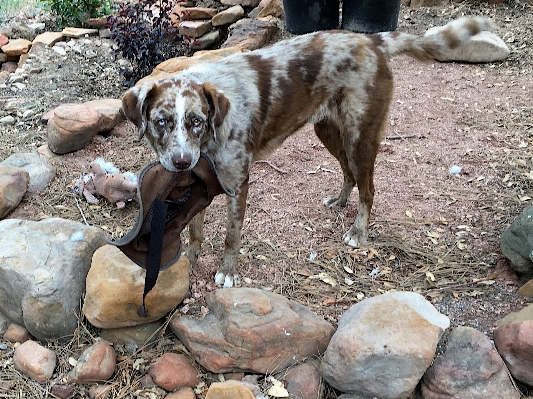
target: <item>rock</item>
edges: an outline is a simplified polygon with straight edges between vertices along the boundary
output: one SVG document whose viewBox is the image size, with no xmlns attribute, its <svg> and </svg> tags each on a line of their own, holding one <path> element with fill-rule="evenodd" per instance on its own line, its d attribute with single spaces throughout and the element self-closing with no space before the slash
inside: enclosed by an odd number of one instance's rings
<svg viewBox="0 0 533 399">
<path fill-rule="evenodd" d="M 196 399 L 196 396 L 193 389 L 189 387 L 185 387 L 180 389 L 165 396 L 165 399 Z"/>
<path fill-rule="evenodd" d="M 3 125 L 12 125 L 16 123 L 16 119 L 12 116 L 9 115 L 1 118 L 0 119 L 0 124 Z"/>
<path fill-rule="evenodd" d="M 67 37 L 80 38 L 86 36 L 93 36 L 98 35 L 98 29 L 86 28 L 79 28 L 67 27 L 63 29 L 62 34 Z"/>
<path fill-rule="evenodd" d="M 212 27 L 211 20 L 188 20 L 180 22 L 179 30 L 180 34 L 193 38 L 198 38 L 208 32 Z"/>
<path fill-rule="evenodd" d="M 52 377 L 57 361 L 56 354 L 52 350 L 45 348 L 34 341 L 28 340 L 16 348 L 13 357 L 13 364 L 16 370 L 38 382 L 46 382 Z"/>
<path fill-rule="evenodd" d="M 278 28 L 275 22 L 270 22 L 254 19 L 242 19 L 229 26 L 229 36 L 225 43 L 220 47 L 240 47 L 250 50 L 254 50 L 263 47 L 278 30 Z"/>
<path fill-rule="evenodd" d="M 289 393 L 296 396 L 301 399 L 314 399 L 322 397 L 322 391 L 323 387 L 321 375 L 319 374 L 320 361 L 316 360 L 301 364 L 289 369 L 280 375 L 275 376 L 279 380 L 284 380 L 286 383 L 286 388 Z"/>
<path fill-rule="evenodd" d="M 321 375 L 331 386 L 356 398 L 366 398 L 371 397 L 404 399 L 410 395 L 433 360 L 436 347 L 444 331 L 449 325 L 449 319 L 440 313 L 420 295 L 412 292 L 395 292 L 372 297 L 352 306 L 341 318 L 337 329 L 323 357 L 320 369 Z"/>
<path fill-rule="evenodd" d="M 36 36 L 32 43 L 34 45 L 38 43 L 42 43 L 46 45 L 51 47 L 55 44 L 63 39 L 64 37 L 62 32 L 46 32 Z"/>
<path fill-rule="evenodd" d="M 210 19 L 216 15 L 218 11 L 214 8 L 202 7 L 184 7 L 180 4 L 178 2 L 170 13 L 170 17 L 173 24 L 179 24 L 175 26 L 178 26 L 181 21 L 181 19 L 186 20 L 205 20 Z"/>
<path fill-rule="evenodd" d="M 63 399 L 69 399 L 74 397 L 76 393 L 76 392 L 73 387 L 66 385 L 56 384 L 51 387 L 50 392 L 53 396 L 54 398 Z"/>
<path fill-rule="evenodd" d="M 116 355 L 114 349 L 107 343 L 103 341 L 94 344 L 85 350 L 72 370 L 68 373 L 67 380 L 69 383 L 82 384 L 104 381 L 108 380 L 114 373 L 116 369 Z"/>
<path fill-rule="evenodd" d="M 511 323 L 515 323 L 528 320 L 533 320 L 533 304 L 531 304 L 517 312 L 513 312 L 509 314 L 503 318 L 497 321 L 496 325 L 500 326 Z"/>
<path fill-rule="evenodd" d="M 252 7 L 257 7 L 259 4 L 260 0 L 221 0 L 221 3 L 225 5 L 236 6 L 234 5 L 239 5 L 254 8 Z"/>
<path fill-rule="evenodd" d="M 86 24 L 92 27 L 97 28 L 105 28 L 105 27 L 107 23 L 108 16 L 102 16 L 100 17 L 90 18 L 85 21 Z"/>
<path fill-rule="evenodd" d="M 29 176 L 29 185 L 27 191 L 31 194 L 44 190 L 50 181 L 55 177 L 56 171 L 50 164 L 47 159 L 36 152 L 32 153 L 18 153 L 12 155 L 0 163 L 0 165 L 11 166 L 21 168 L 28 172 Z"/>
<path fill-rule="evenodd" d="M 243 7 L 239 5 L 235 5 L 215 15 L 212 19 L 212 25 L 215 27 L 219 26 L 228 25 L 237 21 L 244 16 L 244 11 Z"/>
<path fill-rule="evenodd" d="M 265 5 L 261 10 L 257 16 L 257 18 L 262 18 L 270 16 L 283 20 L 284 18 L 284 10 L 282 0 L 271 0 L 265 4 Z"/>
<path fill-rule="evenodd" d="M 521 213 L 501 235 L 501 249 L 504 255 L 509 259 L 514 270 L 526 278 L 533 278 L 533 206 L 530 206 Z"/>
<path fill-rule="evenodd" d="M 85 147 L 99 131 L 102 117 L 97 111 L 87 106 L 74 104 L 67 104 L 57 107 L 54 111 L 54 117 L 48 120 L 47 125 L 48 146 L 54 152 L 58 154 L 63 154 L 79 150 Z"/>
<path fill-rule="evenodd" d="M 520 295 L 527 298 L 533 298 L 533 279 L 532 279 L 523 284 L 521 288 L 516 292 Z"/>
<path fill-rule="evenodd" d="M 148 369 L 148 373 L 156 384 L 167 391 L 172 391 L 179 388 L 188 387 L 194 388 L 199 384 L 198 371 L 188 358 L 184 355 L 173 353 L 165 353 L 152 364 Z"/>
<path fill-rule="evenodd" d="M 520 322 L 503 325 L 494 330 L 494 342 L 497 349 L 510 371 L 514 378 L 530 386 L 533 386 L 533 320 Z"/>
<path fill-rule="evenodd" d="M 6 35 L 2 34 L 0 34 L 0 48 L 7 44 L 8 42 L 9 44 L 9 39 Z"/>
<path fill-rule="evenodd" d="M 488 31 L 482 31 L 475 35 L 466 43 L 460 46 L 455 46 L 450 45 L 443 40 L 443 31 L 449 30 L 452 24 L 457 24 L 459 20 L 455 20 L 445 25 L 431 28 L 423 35 L 424 46 L 429 46 L 432 50 L 432 54 L 434 58 L 440 61 L 456 61 L 477 63 L 499 61 L 506 59 L 509 55 L 510 51 L 507 46 L 500 37 L 493 33 Z"/>
<path fill-rule="evenodd" d="M 26 193 L 30 183 L 30 177 L 27 171 L 21 168 L 4 165 L 0 165 L 0 219 L 2 219 L 14 210 L 19 204 L 25 194 Z"/>
<path fill-rule="evenodd" d="M 9 72 L 2 70 L 0 72 L 0 84 L 4 84 L 7 80 L 10 74 Z M 1 63 L 1 59 L 0 61 Z"/>
<path fill-rule="evenodd" d="M 33 338 L 31 335 L 24 327 L 17 324 L 10 324 L 9 326 L 3 335 L 3 339 L 12 342 L 17 342 L 22 343 L 32 339 Z"/>
<path fill-rule="evenodd" d="M 49 218 L 38 222 L 13 219 L 0 220 L 0 237 L 10 237 L 3 240 L 0 251 L 0 313 L 12 322 L 24 326 L 36 339 L 68 339 L 78 326 L 78 319 L 81 297 L 85 287 L 84 281 L 89 269 L 92 255 L 97 248 L 105 244 L 105 235 L 102 230 L 77 222 L 56 218 Z"/>
<path fill-rule="evenodd" d="M 90 399 L 108 399 L 110 394 L 113 387 L 112 385 L 100 384 L 96 384 L 98 385 L 92 385 L 89 389 L 89 395 Z"/>
<path fill-rule="evenodd" d="M 1 67 L 1 70 L 4 71 L 8 72 L 10 74 L 14 73 L 17 69 L 17 63 L 15 62 L 7 61 L 9 62 L 4 62 Z"/>
<path fill-rule="evenodd" d="M 149 323 L 131 327 L 127 327 L 107 329 L 102 329 L 100 332 L 100 337 L 105 340 L 114 344 L 123 345 L 129 345 L 133 344 L 137 346 L 141 346 L 147 343 L 154 342 L 158 337 L 158 331 L 163 327 L 163 323 L 159 321 L 155 322 Z"/>
<path fill-rule="evenodd" d="M 24 39 L 16 39 L 8 41 L 10 42 L 1 47 L 1 49 L 8 57 L 13 56 L 19 56 L 28 52 L 31 47 L 32 43 L 31 41 Z"/>
<path fill-rule="evenodd" d="M 520 399 L 520 394 L 514 388 L 508 375 L 504 364 L 498 353 L 494 348 L 486 335 L 470 327 L 458 327 L 449 334 L 445 354 L 437 357 L 434 362 L 424 375 L 421 385 L 423 399 L 452 399 L 456 398 L 467 399 Z"/>
<path fill-rule="evenodd" d="M 197 362 L 212 372 L 217 373 L 247 371 L 262 373 L 272 372 L 273 368 L 283 369 L 309 357 L 321 354 L 325 350 L 334 331 L 331 325 L 302 305 L 277 294 L 257 289 L 245 288 L 219 289 L 206 295 L 206 302 L 211 312 L 201 320 L 184 317 L 171 318 L 170 327 L 180 340 L 190 351 Z"/>
<path fill-rule="evenodd" d="M 201 50 L 206 49 L 212 46 L 220 40 L 221 34 L 220 30 L 216 29 L 203 35 L 200 37 L 193 40 L 188 40 L 190 43 L 191 49 L 196 50 Z"/>
<path fill-rule="evenodd" d="M 208 399 L 255 399 L 255 398 L 251 391 L 238 382 L 234 381 L 226 381 L 224 382 L 215 382 L 210 385 L 207 393 L 205 398 Z"/>
<path fill-rule="evenodd" d="M 189 261 L 184 255 L 173 265 L 167 269 L 160 272 L 155 287 L 147 294 L 145 302 L 149 317 L 142 317 L 136 313 L 142 302 L 142 298 L 146 271 L 133 262 L 116 247 L 112 245 L 105 245 L 97 250 L 94 254 L 91 267 L 87 276 L 85 301 L 82 309 L 89 322 L 99 328 L 112 328 L 129 327 L 152 322 L 163 317 L 186 297 L 189 287 Z"/>
<path fill-rule="evenodd" d="M 126 120 L 125 116 L 122 110 L 122 101 L 118 99 L 97 99 L 99 100 L 94 100 L 83 103 L 83 105 L 93 109 L 101 116 L 99 124 L 98 132 L 102 132 L 109 131 L 119 123 Z"/>
</svg>

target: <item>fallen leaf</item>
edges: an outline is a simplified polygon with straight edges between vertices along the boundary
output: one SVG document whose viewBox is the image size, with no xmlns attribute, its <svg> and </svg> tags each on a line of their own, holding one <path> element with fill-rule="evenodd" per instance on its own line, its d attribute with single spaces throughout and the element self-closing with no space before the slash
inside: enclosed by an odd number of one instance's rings
<svg viewBox="0 0 533 399">
<path fill-rule="evenodd" d="M 347 273 L 352 274 L 353 274 L 353 270 L 349 267 L 348 266 L 344 266 L 344 269 Z"/>
<path fill-rule="evenodd" d="M 360 300 L 364 299 L 365 295 L 364 293 L 360 292 L 356 295 L 356 297 L 359 301 Z"/>
<path fill-rule="evenodd" d="M 457 299 L 461 298 L 460 297 L 459 295 L 456 291 L 452 291 L 452 295 Z"/>
<path fill-rule="evenodd" d="M 486 285 L 491 285 L 495 283 L 497 281 L 493 280 L 486 280 L 482 281 L 479 281 L 478 283 Z"/>
<path fill-rule="evenodd" d="M 407 217 L 412 218 L 413 216 L 412 212 L 410 211 L 408 209 L 405 213 Z"/>
<path fill-rule="evenodd" d="M 354 281 L 348 278 L 345 278 L 345 283 L 350 286 L 354 284 Z"/>
<path fill-rule="evenodd" d="M 289 395 L 288 391 L 284 388 L 284 384 L 281 382 L 271 377 L 270 380 L 271 381 L 273 385 L 268 390 L 266 393 L 271 396 L 276 397 L 285 398 L 283 397 L 288 397 Z"/>
<path fill-rule="evenodd" d="M 427 277 L 428 281 L 430 281 L 434 282 L 435 281 L 435 277 L 434 276 L 431 272 L 427 271 L 426 274 L 426 279 Z"/>
</svg>

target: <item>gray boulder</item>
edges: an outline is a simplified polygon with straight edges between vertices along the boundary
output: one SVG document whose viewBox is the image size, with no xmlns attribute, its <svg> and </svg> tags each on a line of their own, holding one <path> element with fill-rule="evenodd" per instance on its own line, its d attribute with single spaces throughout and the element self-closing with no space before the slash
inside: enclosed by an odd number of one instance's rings
<svg viewBox="0 0 533 399">
<path fill-rule="evenodd" d="M 72 335 L 78 323 L 77 316 L 80 312 L 80 300 L 85 287 L 85 279 L 91 264 L 91 258 L 96 249 L 105 244 L 105 234 L 102 230 L 76 222 L 57 218 L 50 218 L 39 222 L 11 219 L 0 221 L 0 237 L 2 237 L 0 248 L 0 318 L 5 318 L 14 323 L 25 326 L 28 331 L 38 339 L 63 338 Z"/>
<path fill-rule="evenodd" d="M 504 255 L 509 259 L 514 270 L 515 270 L 527 279 L 533 278 L 533 206 L 530 206 L 517 217 L 512 223 L 510 227 L 501 234 L 501 249 Z"/>
<path fill-rule="evenodd" d="M 341 318 L 338 327 L 323 357 L 320 369 L 323 378 L 333 387 L 346 393 L 342 398 L 361 399 L 365 398 L 396 399 L 404 399 L 409 397 L 415 389 L 419 381 L 433 360 L 436 347 L 444 331 L 449 325 L 449 319 L 440 313 L 421 295 L 411 292 L 395 292 L 372 297 L 352 306 Z"/>
<path fill-rule="evenodd" d="M 36 153 L 18 153 L 12 155 L 0 163 L 0 165 L 12 166 L 21 168 L 27 171 L 29 175 L 30 181 L 28 189 L 28 193 L 34 193 L 43 190 L 47 185 L 55 176 L 55 169 L 51 166 L 46 158 Z"/>
</svg>

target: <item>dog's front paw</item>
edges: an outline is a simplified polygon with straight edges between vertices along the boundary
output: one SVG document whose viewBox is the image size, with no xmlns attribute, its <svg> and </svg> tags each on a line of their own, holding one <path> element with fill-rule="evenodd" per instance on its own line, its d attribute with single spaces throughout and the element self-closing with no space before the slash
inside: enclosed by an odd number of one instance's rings
<svg viewBox="0 0 533 399">
<path fill-rule="evenodd" d="M 240 285 L 240 279 L 238 274 L 236 273 L 231 274 L 227 274 L 221 271 L 218 271 L 215 276 L 215 283 L 219 285 L 223 285 L 224 288 L 230 288 L 236 285 L 236 286 Z"/>
<path fill-rule="evenodd" d="M 341 198 L 340 195 L 333 195 L 327 197 L 323 200 L 323 204 L 327 207 L 333 209 L 340 209 L 346 207 L 347 201 L 347 200 Z"/>
<path fill-rule="evenodd" d="M 353 227 L 352 227 L 343 235 L 343 239 L 346 244 L 352 247 L 359 247 L 365 245 L 367 241 L 368 236 L 369 235 L 364 233 L 360 230 Z"/>
</svg>

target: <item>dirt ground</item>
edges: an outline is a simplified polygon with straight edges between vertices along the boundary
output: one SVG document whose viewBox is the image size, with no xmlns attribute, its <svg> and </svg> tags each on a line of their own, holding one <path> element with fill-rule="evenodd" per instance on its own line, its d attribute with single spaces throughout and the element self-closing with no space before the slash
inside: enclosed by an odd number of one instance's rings
<svg viewBox="0 0 533 399">
<path fill-rule="evenodd" d="M 389 290 L 409 290 L 420 292 L 451 320 L 452 326 L 470 326 L 491 335 L 497 320 L 528 304 L 516 292 L 522 283 L 500 251 L 500 233 L 532 202 L 533 192 L 533 80 L 533 7 L 512 1 L 505 4 L 454 3 L 442 8 L 401 9 L 399 30 L 416 34 L 464 15 L 486 15 L 498 24 L 498 32 L 512 51 L 505 62 L 488 64 L 420 63 L 402 55 L 391 62 L 396 84 L 387 137 L 378 156 L 375 179 L 376 197 L 371 219 L 369 246 L 356 250 L 343 245 L 341 238 L 352 222 L 357 209 L 357 191 L 345 211 L 326 209 L 321 200 L 340 188 L 342 176 L 339 166 L 314 135 L 309 125 L 287 140 L 282 147 L 266 161 L 253 165 L 240 264 L 243 286 L 271 290 L 303 303 L 335 325 L 340 315 L 352 304 Z M 36 115 L 13 126 L 0 126 L 0 160 L 16 152 L 31 152 L 46 142 L 46 128 L 38 120 L 42 112 L 68 102 L 78 103 L 98 98 L 119 98 L 125 90 L 118 75 L 116 62 L 103 41 L 99 44 L 88 45 L 98 53 L 97 59 L 73 58 L 65 62 L 52 57 L 41 74 L 31 76 L 27 90 L 15 93 L 0 88 L 0 100 L 8 100 L 0 110 L 0 117 L 18 112 L 5 104 L 24 104 L 36 110 Z M 67 185 L 87 170 L 89 162 L 100 156 L 124 170 L 139 172 L 154 156 L 134 134 L 124 138 L 100 136 L 84 150 L 52 159 L 58 175 L 45 192 L 25 200 L 9 217 L 37 220 L 48 217 L 64 217 L 100 227 L 116 238 L 132 227 L 138 211 L 134 203 L 121 210 L 104 201 L 93 207 L 72 194 Z M 201 297 L 177 310 L 194 315 L 203 303 L 203 294 L 216 288 L 213 281 L 223 247 L 225 207 L 223 198 L 218 196 L 208 210 L 205 244 L 199 262 L 191 277 L 191 293 Z M 450 166 L 461 166 L 461 174 L 451 175 Z M 332 390 L 323 397 L 334 398 Z"/>
</svg>

